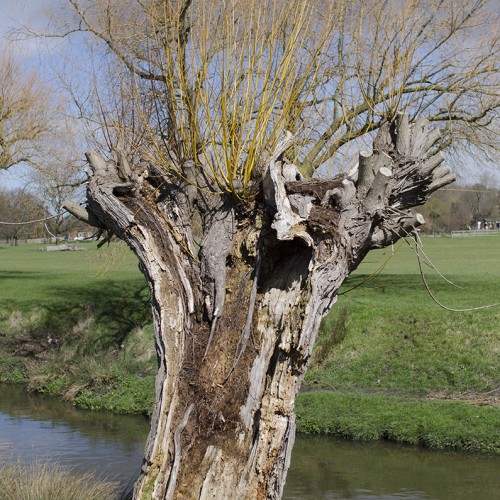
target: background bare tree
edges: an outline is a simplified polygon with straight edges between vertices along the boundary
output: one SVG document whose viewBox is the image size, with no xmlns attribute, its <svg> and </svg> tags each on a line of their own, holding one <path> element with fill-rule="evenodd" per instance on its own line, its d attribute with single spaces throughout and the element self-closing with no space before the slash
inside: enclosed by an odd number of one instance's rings
<svg viewBox="0 0 500 500">
<path fill-rule="evenodd" d="M 0 40 L 2 47 L 0 55 L 0 169 L 5 169 L 24 162 L 28 163 L 40 153 L 40 142 L 51 127 L 52 123 L 51 117 L 55 98 L 49 102 L 50 94 L 48 87 L 42 82 L 34 71 L 27 71 L 17 63 L 10 44 L 4 40 Z"/>
<path fill-rule="evenodd" d="M 25 188 L 14 190 L 10 193 L 4 192 L 3 197 L 9 203 L 4 203 L 4 208 L 10 207 L 12 214 L 4 209 L 2 222 L 27 222 L 31 218 L 35 219 L 51 217 L 47 224 L 52 232 L 59 235 L 67 230 L 71 217 L 64 213 L 62 206 L 65 198 L 73 195 L 83 178 L 82 165 L 74 159 L 76 134 L 69 125 L 70 121 L 62 112 L 62 101 L 42 79 L 33 70 L 27 70 L 21 66 L 20 57 L 16 57 L 13 42 L 2 40 L 4 50 L 0 57 L 0 171 L 23 163 L 26 168 L 18 182 L 25 181 Z M 28 236 L 39 233 L 40 224 L 30 227 L 3 224 L 3 233 Z M 44 205 L 45 209 L 43 215 L 41 210 Z"/>
<path fill-rule="evenodd" d="M 496 22 L 486 0 L 349 2 L 256 0 L 215 2 L 141 0 L 133 2 L 68 0 L 70 20 L 59 33 L 86 32 L 103 46 L 101 65 L 95 64 L 98 118 L 110 151 L 87 153 L 90 170 L 85 207 L 67 203 L 66 208 L 82 219 L 126 241 L 136 253 L 151 290 L 159 367 L 156 389 L 157 397 L 142 472 L 134 490 L 136 498 L 280 498 L 283 488 L 295 431 L 294 400 L 310 357 L 321 318 L 335 302 L 338 289 L 370 249 L 390 245 L 423 223 L 423 216 L 410 210 L 455 179 L 437 151 L 450 145 L 452 137 L 488 151 L 494 148 L 498 84 Z M 349 163 L 343 148 L 363 141 L 366 134 L 378 130 L 371 152 L 356 154 L 356 169 L 326 180 L 327 169 L 338 161 Z M 417 113 L 423 112 L 445 129 L 442 135 Z M 119 81 L 107 77 L 115 72 Z"/>
<path fill-rule="evenodd" d="M 31 193 L 24 189 L 14 189 L 9 191 L 5 190 L 0 190 L 0 222 L 8 222 L 8 224 L 0 224 L 0 239 L 5 239 L 17 244 L 18 239 L 39 238 L 46 236 L 43 224 L 24 224 L 28 221 L 41 219 L 46 217 L 46 211 L 39 199 Z"/>
<path fill-rule="evenodd" d="M 303 162 L 309 173 L 330 159 L 346 144 L 379 127 L 382 116 L 393 116 L 396 111 L 402 109 L 409 113 L 411 118 L 423 114 L 440 126 L 443 133 L 439 145 L 440 149 L 453 147 L 456 152 L 467 146 L 490 154 L 498 149 L 498 13 L 490 1 L 464 0 L 449 2 L 438 0 L 417 0 L 398 2 L 389 0 L 370 2 L 362 1 L 348 2 L 342 7 L 341 21 L 336 48 L 327 67 L 331 78 L 327 78 L 320 97 L 313 104 L 319 118 L 315 139 Z"/>
<path fill-rule="evenodd" d="M 47 231 L 52 235 L 63 238 L 67 237 L 76 220 L 66 212 L 63 207 L 64 201 L 69 198 L 81 199 L 83 195 L 82 184 L 85 178 L 83 162 L 77 156 L 78 147 L 77 142 L 78 135 L 73 121 L 60 116 L 59 122 L 53 128 L 50 134 L 40 141 L 40 153 L 30 161 L 31 168 L 24 176 L 30 189 L 41 201 L 46 209 L 49 219 L 46 223 Z"/>
</svg>

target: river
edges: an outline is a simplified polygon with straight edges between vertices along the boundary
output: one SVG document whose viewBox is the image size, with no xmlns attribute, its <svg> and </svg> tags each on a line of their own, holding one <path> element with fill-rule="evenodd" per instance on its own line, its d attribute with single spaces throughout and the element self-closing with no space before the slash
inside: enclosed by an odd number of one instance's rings
<svg viewBox="0 0 500 500">
<path fill-rule="evenodd" d="M 356 443 L 322 437 L 312 438 L 298 435 L 296 441 L 284 496 L 288 500 L 341 500 L 345 499 L 368 500 L 410 499 L 455 500 L 486 500 L 500 498 L 500 459 L 495 457 L 439 452 L 387 443 Z M 143 448 L 149 425 L 147 419 L 139 416 L 126 416 L 80 410 L 60 401 L 27 394 L 23 387 L 0 386 L 0 464 L 12 460 L 31 462 L 37 460 L 52 460 L 80 471 L 95 471 L 98 475 L 116 478 L 124 484 L 129 484 L 139 471 Z"/>
</svg>

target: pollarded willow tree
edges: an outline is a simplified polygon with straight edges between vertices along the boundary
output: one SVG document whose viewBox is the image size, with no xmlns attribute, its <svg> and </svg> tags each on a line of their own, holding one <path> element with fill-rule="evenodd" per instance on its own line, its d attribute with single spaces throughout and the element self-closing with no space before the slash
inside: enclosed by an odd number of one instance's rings
<svg viewBox="0 0 500 500">
<path fill-rule="evenodd" d="M 128 243 L 137 255 L 151 290 L 159 368 L 156 385 L 156 401 L 142 471 L 135 487 L 135 498 L 280 498 L 283 489 L 295 431 L 294 401 L 309 360 L 321 319 L 335 302 L 339 287 L 371 249 L 386 246 L 411 233 L 424 219 L 410 209 L 425 202 L 431 193 L 455 180 L 438 151 L 449 143 L 452 129 L 460 141 L 460 123 L 478 145 L 492 145 L 495 107 L 495 45 L 491 38 L 487 47 L 471 36 L 468 66 L 453 50 L 461 37 L 485 31 L 484 2 L 403 1 L 367 2 L 240 0 L 194 2 L 190 0 L 121 2 L 68 0 L 78 23 L 71 30 L 87 31 L 105 44 L 120 72 L 115 101 L 98 101 L 111 151 L 87 153 L 90 170 L 85 208 L 67 202 L 68 211 Z M 370 152 L 360 152 L 356 168 L 327 179 L 326 168 L 343 145 L 378 129 Z M 423 111 L 434 121 L 447 120 L 443 144 L 438 128 L 430 129 L 428 120 L 414 114 Z"/>
</svg>

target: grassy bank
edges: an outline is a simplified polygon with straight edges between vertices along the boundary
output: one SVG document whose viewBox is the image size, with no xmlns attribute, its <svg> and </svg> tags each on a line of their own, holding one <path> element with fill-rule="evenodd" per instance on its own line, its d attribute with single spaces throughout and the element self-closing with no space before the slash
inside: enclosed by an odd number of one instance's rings
<svg viewBox="0 0 500 500">
<path fill-rule="evenodd" d="M 41 252 L 37 246 L 0 247 L 0 382 L 26 382 L 31 390 L 63 398 L 82 407 L 120 412 L 147 413 L 151 412 L 156 365 L 150 320 L 149 293 L 144 279 L 138 270 L 136 260 L 125 246 L 117 244 L 98 251 L 93 243 L 80 245 L 87 251 L 71 252 Z"/>
<path fill-rule="evenodd" d="M 424 401 L 413 398 L 365 395 L 353 393 L 335 393 L 323 391 L 315 391 L 301 394 L 297 402 L 296 412 L 299 431 L 308 434 L 326 434 L 354 440 L 368 441 L 385 439 L 402 443 L 420 445 L 440 450 L 447 449 L 495 454 L 500 454 L 499 408 L 485 406 L 481 407 L 461 402 L 449 401 Z"/>
<path fill-rule="evenodd" d="M 323 322 L 311 367 L 304 382 L 305 392 L 298 397 L 298 427 L 300 431 L 328 433 L 356 439 L 391 439 L 440 448 L 446 447 L 498 453 L 500 440 L 497 429 L 500 421 L 498 402 L 498 342 L 500 308 L 456 313 L 439 308 L 430 298 L 422 284 L 415 254 L 402 242 L 393 248 L 372 252 L 343 287 L 337 304 Z M 87 252 L 46 253 L 29 246 L 0 248 L 0 381 L 27 381 L 31 390 L 61 397 L 83 407 L 114 411 L 147 413 L 151 410 L 156 362 L 153 349 L 148 292 L 132 254 L 119 244 L 98 252 L 94 245 L 86 244 Z M 468 239 L 424 239 L 424 249 L 438 269 L 459 287 L 449 285 L 426 265 L 429 286 L 439 301 L 453 308 L 469 308 L 500 301 L 500 238 L 472 238 Z"/>
<path fill-rule="evenodd" d="M 317 346 L 314 365 L 306 377 L 308 387 L 348 391 L 358 390 L 383 393 L 392 392 L 424 396 L 435 394 L 451 395 L 460 393 L 485 394 L 499 388 L 498 356 L 500 325 L 500 307 L 474 311 L 454 312 L 439 307 L 430 297 L 421 281 L 415 254 L 406 244 L 400 243 L 393 251 L 386 249 L 370 253 L 341 290 L 338 302 L 323 322 Z M 457 286 L 452 286 L 428 267 L 424 268 L 431 291 L 441 303 L 451 308 L 472 308 L 500 302 L 500 238 L 441 239 L 425 239 L 423 243 L 425 251 L 439 271 Z M 385 264 L 383 270 L 375 278 L 374 273 Z"/>
</svg>

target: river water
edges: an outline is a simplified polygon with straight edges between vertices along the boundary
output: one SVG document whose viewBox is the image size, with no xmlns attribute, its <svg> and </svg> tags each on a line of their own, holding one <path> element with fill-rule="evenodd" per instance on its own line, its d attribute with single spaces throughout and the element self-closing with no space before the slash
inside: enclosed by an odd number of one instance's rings
<svg viewBox="0 0 500 500">
<path fill-rule="evenodd" d="M 296 441 L 284 496 L 288 500 L 341 500 L 345 499 L 368 500 L 412 499 L 453 500 L 479 500 L 500 499 L 500 458 L 494 457 L 438 452 L 386 443 L 356 443 L 326 438 L 311 438 L 298 435 Z M 27 394 L 23 387 L 0 386 L 0 464 L 13 460 L 28 462 L 39 460 L 52 460 L 80 471 L 94 471 L 100 476 L 115 478 L 128 485 L 139 472 L 143 448 L 149 426 L 148 420 L 142 417 L 117 415 L 79 410 L 60 401 Z"/>
</svg>

